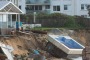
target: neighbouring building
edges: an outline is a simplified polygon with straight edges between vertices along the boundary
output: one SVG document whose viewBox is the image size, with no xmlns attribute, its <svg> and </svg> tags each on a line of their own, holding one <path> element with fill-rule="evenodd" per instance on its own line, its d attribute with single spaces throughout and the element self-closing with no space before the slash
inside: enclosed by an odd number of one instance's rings
<svg viewBox="0 0 90 60">
<path fill-rule="evenodd" d="M 26 0 L 26 13 L 39 12 L 43 12 L 47 13 L 45 12 L 50 13 L 61 13 L 74 16 L 74 15 L 86 17 L 89 17 L 87 9 L 87 5 L 90 5 L 90 0 Z"/>
</svg>

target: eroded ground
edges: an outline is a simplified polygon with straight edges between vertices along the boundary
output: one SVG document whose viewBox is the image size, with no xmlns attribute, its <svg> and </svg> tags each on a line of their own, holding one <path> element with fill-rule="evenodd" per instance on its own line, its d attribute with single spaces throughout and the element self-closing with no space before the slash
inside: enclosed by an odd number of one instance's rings
<svg viewBox="0 0 90 60">
<path fill-rule="evenodd" d="M 44 50 L 46 50 L 45 47 L 45 46 L 47 42 L 47 36 L 49 33 L 52 34 L 68 35 L 72 37 L 72 38 L 76 40 L 80 43 L 85 46 L 86 40 L 87 40 L 90 38 L 88 37 L 90 33 L 90 30 L 67 30 L 63 29 L 65 30 L 60 30 L 60 32 L 55 31 L 57 32 L 54 31 L 54 30 L 47 32 L 47 34 L 35 33 L 34 33 L 30 31 L 29 30 L 29 34 L 22 33 L 18 33 L 18 34 L 12 37 L 0 37 L 1 42 L 3 42 L 5 44 L 12 46 L 14 49 L 13 54 L 18 56 L 22 56 L 23 60 L 24 59 L 28 58 L 28 54 L 32 53 L 31 49 L 32 50 L 38 50 L 40 53 L 41 54 L 45 56 L 47 60 L 63 60 L 61 59 L 57 59 L 55 58 L 46 51 Z"/>
</svg>

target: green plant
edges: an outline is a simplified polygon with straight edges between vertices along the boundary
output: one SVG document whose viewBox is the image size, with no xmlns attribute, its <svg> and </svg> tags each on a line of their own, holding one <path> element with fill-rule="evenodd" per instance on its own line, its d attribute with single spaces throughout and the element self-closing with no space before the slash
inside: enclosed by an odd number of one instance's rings
<svg viewBox="0 0 90 60">
<path fill-rule="evenodd" d="M 76 21 L 74 16 L 69 16 L 68 15 L 67 20 L 65 24 L 65 27 L 72 28 L 79 28 L 80 26 Z"/>
</svg>

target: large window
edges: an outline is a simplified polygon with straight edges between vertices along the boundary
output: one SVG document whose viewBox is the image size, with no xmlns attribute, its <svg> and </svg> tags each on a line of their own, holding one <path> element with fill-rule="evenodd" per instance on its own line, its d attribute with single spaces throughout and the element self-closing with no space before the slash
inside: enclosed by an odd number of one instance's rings
<svg viewBox="0 0 90 60">
<path fill-rule="evenodd" d="M 39 10 L 42 10 L 42 6 L 39 6 Z"/>
<path fill-rule="evenodd" d="M 34 10 L 34 6 L 32 5 L 30 6 L 29 7 L 30 10 Z"/>
<path fill-rule="evenodd" d="M 35 10 L 38 10 L 38 6 L 35 6 Z"/>
<path fill-rule="evenodd" d="M 50 5 L 46 5 L 45 8 L 46 9 L 50 9 Z"/>
<path fill-rule="evenodd" d="M 81 4 L 81 10 L 87 10 L 87 4 Z"/>
<path fill-rule="evenodd" d="M 40 5 L 36 5 L 35 8 L 35 10 L 42 10 L 42 6 Z"/>
<path fill-rule="evenodd" d="M 33 5 L 29 6 L 27 4 L 26 10 L 34 10 L 34 6 Z"/>
<path fill-rule="evenodd" d="M 64 5 L 64 10 L 68 10 L 68 5 Z"/>
<path fill-rule="evenodd" d="M 28 6 L 27 5 L 26 10 L 30 10 L 35 11 L 42 10 L 42 6 L 40 5 L 30 5 L 32 6 Z"/>
<path fill-rule="evenodd" d="M 81 10 L 84 10 L 85 9 L 84 4 L 81 4 Z"/>
<path fill-rule="evenodd" d="M 60 11 L 60 6 L 53 6 L 53 11 Z"/>
</svg>

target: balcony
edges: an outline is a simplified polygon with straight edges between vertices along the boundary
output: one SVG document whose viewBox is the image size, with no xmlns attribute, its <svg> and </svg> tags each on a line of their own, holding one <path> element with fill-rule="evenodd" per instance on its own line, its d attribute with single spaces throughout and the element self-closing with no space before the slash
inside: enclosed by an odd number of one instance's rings
<svg viewBox="0 0 90 60">
<path fill-rule="evenodd" d="M 35 1 L 27 0 L 26 3 L 26 5 L 50 5 L 50 0 L 42 0 L 44 1 L 39 0 Z"/>
<path fill-rule="evenodd" d="M 27 15 L 28 14 L 32 14 L 33 12 L 40 13 L 46 13 L 50 14 L 50 10 L 33 10 L 35 11 L 31 10 L 26 10 Z"/>
</svg>

